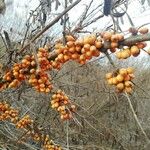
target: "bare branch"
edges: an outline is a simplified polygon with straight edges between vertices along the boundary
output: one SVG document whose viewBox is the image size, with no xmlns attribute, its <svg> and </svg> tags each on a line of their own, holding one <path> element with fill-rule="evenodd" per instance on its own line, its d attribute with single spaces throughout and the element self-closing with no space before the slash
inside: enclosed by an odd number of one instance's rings
<svg viewBox="0 0 150 150">
<path fill-rule="evenodd" d="M 140 122 L 139 121 L 137 116 L 134 110 L 133 106 L 129 97 L 127 93 L 124 94 L 127 99 L 131 110 L 133 114 L 135 120 L 137 124 L 141 130 L 141 131 L 145 137 L 149 144 L 150 142 L 150 140 L 144 130 Z"/>
<path fill-rule="evenodd" d="M 78 0 L 75 2 L 64 10 L 64 11 L 51 22 L 45 27 L 44 26 L 43 30 L 38 33 L 31 39 L 31 43 L 32 43 L 38 38 L 51 27 L 56 23 L 58 22 L 60 18 L 70 10 L 82 0 Z M 23 47 L 19 52 L 20 53 L 24 51 L 30 44 L 29 42 L 28 44 Z"/>
</svg>

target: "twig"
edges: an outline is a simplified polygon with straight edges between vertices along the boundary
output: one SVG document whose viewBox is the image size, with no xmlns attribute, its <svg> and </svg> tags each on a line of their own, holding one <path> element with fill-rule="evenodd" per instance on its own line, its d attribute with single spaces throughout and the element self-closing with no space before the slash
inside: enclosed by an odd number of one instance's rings
<svg viewBox="0 0 150 150">
<path fill-rule="evenodd" d="M 37 71 L 38 69 L 39 71 L 40 67 L 38 59 L 36 50 L 33 44 L 34 43 L 30 43 L 31 47 L 31 49 L 33 52 L 33 53 L 37 67 Z"/>
<path fill-rule="evenodd" d="M 67 150 L 69 150 L 69 121 L 67 120 L 66 124 L 67 128 L 66 126 L 67 134 Z"/>
<path fill-rule="evenodd" d="M 78 0 L 64 10 L 62 13 L 61 12 L 59 16 L 58 16 L 51 22 L 38 33 L 31 39 L 31 43 L 32 43 L 38 38 L 51 27 L 56 23 L 58 22 L 60 18 L 70 10 L 82 0 Z M 20 53 L 24 51 L 30 44 L 29 42 L 28 44 L 23 47 L 19 52 Z"/>
<path fill-rule="evenodd" d="M 125 94 L 124 94 L 127 99 L 131 110 L 133 114 L 135 120 L 137 124 L 141 130 L 141 131 L 145 137 L 149 144 L 150 142 L 150 140 L 144 130 L 140 122 L 139 121 L 137 116 L 134 110 L 133 106 L 129 97 L 127 93 L 125 91 Z"/>
<path fill-rule="evenodd" d="M 8 51 L 8 47 L 5 40 L 4 39 L 4 38 L 0 32 L 0 35 L 5 46 L 7 51 Z"/>
<path fill-rule="evenodd" d="M 131 36 L 128 38 L 127 38 L 118 44 L 120 45 L 127 46 L 134 45 L 136 43 L 145 41 L 149 41 L 150 39 L 150 33 L 146 33 L 148 34 L 141 35 Z"/>
<path fill-rule="evenodd" d="M 83 21 L 86 19 L 86 14 L 87 16 L 88 11 L 91 6 L 93 2 L 93 0 L 91 0 L 91 1 L 88 6 L 87 5 L 84 13 L 81 19 L 80 18 L 79 26 L 82 26 Z"/>
<path fill-rule="evenodd" d="M 66 42 L 66 36 L 65 38 L 66 34 L 66 24 L 67 18 L 67 14 L 64 15 L 63 26 L 63 43 L 65 46 Z M 67 7 L 67 0 L 65 0 L 65 10 Z"/>
<path fill-rule="evenodd" d="M 105 54 L 109 61 L 111 65 L 115 68 L 116 68 L 116 67 L 111 57 L 110 56 L 106 50 Z"/>
<path fill-rule="evenodd" d="M 89 22 L 83 25 L 83 29 L 84 28 L 90 25 L 95 22 L 99 19 L 103 17 L 105 15 L 101 14 L 103 15 L 100 15 Z"/>
</svg>

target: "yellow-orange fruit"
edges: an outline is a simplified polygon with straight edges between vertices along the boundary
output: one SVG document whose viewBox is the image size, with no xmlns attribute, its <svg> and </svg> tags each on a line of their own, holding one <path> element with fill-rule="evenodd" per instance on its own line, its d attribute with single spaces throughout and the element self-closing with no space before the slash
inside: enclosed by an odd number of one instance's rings
<svg viewBox="0 0 150 150">
<path fill-rule="evenodd" d="M 123 90 L 124 88 L 124 84 L 122 83 L 118 83 L 116 86 L 118 90 Z"/>
<path fill-rule="evenodd" d="M 96 51 L 97 50 L 96 46 L 92 45 L 94 46 L 90 46 L 90 50 L 92 53 Z"/>
<path fill-rule="evenodd" d="M 126 87 L 132 87 L 133 85 L 134 84 L 130 81 L 125 81 L 124 83 Z"/>
<path fill-rule="evenodd" d="M 119 71 L 120 74 L 124 76 L 127 75 L 127 70 L 125 68 L 121 68 Z"/>
<path fill-rule="evenodd" d="M 129 77 L 131 76 L 127 75 L 125 76 L 124 77 L 124 81 L 128 81 L 132 79 Z"/>
<path fill-rule="evenodd" d="M 81 50 L 82 55 L 84 52 L 85 54 L 87 50 L 83 48 Z"/>
<path fill-rule="evenodd" d="M 129 48 L 127 48 L 123 50 L 125 51 L 130 54 L 128 55 L 131 55 L 131 52 Z"/>
<path fill-rule="evenodd" d="M 58 60 L 63 60 L 64 59 L 63 54 L 60 54 L 57 56 Z"/>
<path fill-rule="evenodd" d="M 19 73 L 15 71 L 14 73 L 13 71 L 13 75 L 16 77 L 18 77 Z"/>
<path fill-rule="evenodd" d="M 68 54 L 69 52 L 69 48 L 67 48 L 63 50 L 63 54 Z"/>
<path fill-rule="evenodd" d="M 134 79 L 135 77 L 135 75 L 134 74 L 129 74 L 130 78 L 130 79 Z"/>
<path fill-rule="evenodd" d="M 81 46 L 80 45 L 76 45 L 75 50 L 78 52 L 82 51 L 81 50 Z"/>
<path fill-rule="evenodd" d="M 134 70 L 132 67 L 129 67 L 125 70 L 127 70 L 128 74 L 133 74 Z"/>
<path fill-rule="evenodd" d="M 45 87 L 45 83 L 44 85 L 43 83 L 39 85 L 40 88 L 44 88 Z"/>
<path fill-rule="evenodd" d="M 148 33 L 149 30 L 147 29 L 149 28 L 143 27 L 138 30 L 141 34 L 145 34 Z"/>
<path fill-rule="evenodd" d="M 117 34 L 118 40 L 120 41 L 124 40 L 124 36 L 121 34 Z"/>
<path fill-rule="evenodd" d="M 105 32 L 104 32 L 103 37 L 104 41 L 105 39 L 106 41 L 111 39 L 112 33 L 107 31 Z"/>
<path fill-rule="evenodd" d="M 116 42 L 111 42 L 111 48 L 117 48 L 118 47 L 118 43 Z"/>
<path fill-rule="evenodd" d="M 66 43 L 69 48 L 74 46 L 74 42 L 73 41 L 69 41 Z"/>
<path fill-rule="evenodd" d="M 68 51 L 72 53 L 74 53 L 76 51 L 75 46 L 71 46 L 73 47 L 70 47 Z"/>
<path fill-rule="evenodd" d="M 113 77 L 112 80 L 113 85 L 119 84 L 118 83 L 118 81 L 116 77 Z"/>
<path fill-rule="evenodd" d="M 61 43 L 56 43 L 55 45 L 55 49 L 58 49 L 62 46 L 64 45 Z"/>
<path fill-rule="evenodd" d="M 133 56 L 137 56 L 140 52 L 140 49 L 136 46 L 132 46 L 130 49 L 131 53 Z"/>
<path fill-rule="evenodd" d="M 147 44 L 143 42 L 139 42 L 141 43 L 137 43 L 136 46 L 140 49 L 144 49 L 142 48 L 146 47 Z"/>
<path fill-rule="evenodd" d="M 89 45 L 91 44 L 85 44 L 84 47 L 85 50 L 89 50 L 91 46 Z"/>
<path fill-rule="evenodd" d="M 46 93 L 49 93 L 51 89 L 47 88 L 45 90 Z"/>
<path fill-rule="evenodd" d="M 126 59 L 130 57 L 130 53 L 128 51 L 124 50 L 121 52 L 121 58 Z"/>
<path fill-rule="evenodd" d="M 79 57 L 78 53 L 73 53 L 75 54 L 72 54 L 71 58 L 74 59 L 78 59 Z"/>
<path fill-rule="evenodd" d="M 80 55 L 79 59 L 82 61 L 84 61 L 86 59 L 85 55 Z"/>
<path fill-rule="evenodd" d="M 68 61 L 70 58 L 68 55 L 64 55 L 64 61 Z"/>
<path fill-rule="evenodd" d="M 113 85 L 113 78 L 108 79 L 107 81 L 109 85 Z"/>
<path fill-rule="evenodd" d="M 98 47 L 98 49 L 102 47 L 102 42 L 100 41 L 95 41 L 95 45 L 97 49 Z"/>
<path fill-rule="evenodd" d="M 116 57 L 119 59 L 122 59 L 122 55 L 120 54 L 123 52 L 120 51 L 116 53 Z"/>
<path fill-rule="evenodd" d="M 109 79 L 113 77 L 113 73 L 107 73 L 106 75 L 106 79 Z"/>
<path fill-rule="evenodd" d="M 93 45 L 94 44 L 96 40 L 96 36 L 95 35 L 92 35 L 84 37 L 84 41 L 83 39 L 84 43 L 84 44 L 88 44 Z"/>
<path fill-rule="evenodd" d="M 130 87 L 125 87 L 124 91 L 125 89 L 125 93 L 126 92 L 130 94 L 131 92 L 132 94 L 132 88 Z"/>
<path fill-rule="evenodd" d="M 63 49 L 57 49 L 55 50 L 57 54 L 59 54 L 63 52 Z"/>
<path fill-rule="evenodd" d="M 116 78 L 118 82 L 122 82 L 124 79 L 124 77 L 120 74 L 119 73 L 116 77 Z"/>
<path fill-rule="evenodd" d="M 66 35 L 65 39 L 66 37 L 66 41 L 75 41 L 75 38 L 71 35 Z"/>
<path fill-rule="evenodd" d="M 92 34 L 94 35 L 90 35 L 89 38 L 89 43 L 90 45 L 94 45 L 94 44 L 96 40 L 96 35 Z"/>
<path fill-rule="evenodd" d="M 60 103 L 56 102 L 53 104 L 55 109 L 56 108 L 60 105 L 58 104 Z"/>
<path fill-rule="evenodd" d="M 117 42 L 118 40 L 118 36 L 116 35 L 112 35 L 111 38 L 112 43 L 113 42 Z"/>
<path fill-rule="evenodd" d="M 34 62 L 33 60 L 31 63 L 31 66 L 35 66 L 36 64 L 35 60 Z"/>
<path fill-rule="evenodd" d="M 87 64 L 86 63 L 86 61 L 84 60 L 80 60 L 80 62 L 79 63 L 83 65 Z"/>
<path fill-rule="evenodd" d="M 35 73 L 37 71 L 34 69 L 30 69 L 30 73 Z"/>
<path fill-rule="evenodd" d="M 97 50 L 97 51 L 93 53 L 93 56 L 97 57 L 100 56 L 100 51 Z"/>
<path fill-rule="evenodd" d="M 86 58 L 91 57 L 92 57 L 92 52 L 91 51 L 87 51 L 85 55 L 86 55 Z"/>
</svg>

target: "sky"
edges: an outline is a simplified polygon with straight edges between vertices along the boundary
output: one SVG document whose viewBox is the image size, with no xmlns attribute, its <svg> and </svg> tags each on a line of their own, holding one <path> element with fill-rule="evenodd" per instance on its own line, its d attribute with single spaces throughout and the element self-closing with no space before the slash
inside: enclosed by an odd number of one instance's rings
<svg viewBox="0 0 150 150">
<path fill-rule="evenodd" d="M 8 5 L 6 11 L 4 15 L 0 15 L 0 30 L 1 28 L 7 30 L 8 32 L 10 28 L 13 28 L 14 31 L 24 34 L 24 26 L 31 10 L 34 10 L 39 4 L 39 0 L 5 0 Z M 129 1 L 130 3 L 128 9 L 128 13 L 131 17 L 136 26 L 141 26 L 141 25 L 149 22 L 150 12 L 147 2 L 142 7 L 141 4 L 140 5 L 139 0 L 131 0 Z M 70 22 L 72 22 L 76 23 L 78 18 L 79 18 L 84 10 L 85 6 L 91 1 L 89 0 L 83 0 L 69 12 L 70 20 Z M 89 28 L 88 26 L 87 30 L 91 31 L 96 28 L 99 30 L 104 29 L 107 25 L 112 23 L 112 21 L 111 17 L 104 17 L 95 23 L 93 23 Z M 125 14 L 124 18 L 123 16 L 124 22 L 124 24 L 121 24 L 122 29 L 125 30 L 126 30 L 131 26 L 128 19 Z M 103 3 L 103 0 L 98 0 L 100 1 L 94 0 L 94 2 L 92 6 L 92 9 L 98 5 L 97 1 L 99 4 Z M 62 4 L 62 6 L 54 13 L 60 13 L 62 10 L 63 12 L 63 7 L 64 5 L 63 0 L 59 0 Z M 16 39 L 18 38 L 16 35 Z M 74 1 L 76 0 L 72 0 Z"/>
</svg>

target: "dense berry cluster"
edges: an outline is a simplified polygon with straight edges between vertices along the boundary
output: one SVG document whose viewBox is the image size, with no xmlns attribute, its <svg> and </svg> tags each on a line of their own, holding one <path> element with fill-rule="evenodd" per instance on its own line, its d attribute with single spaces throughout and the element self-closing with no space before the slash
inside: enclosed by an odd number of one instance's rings
<svg viewBox="0 0 150 150">
<path fill-rule="evenodd" d="M 119 42 L 120 42 L 124 40 L 124 35 L 112 32 L 107 31 L 102 33 L 101 32 L 101 36 L 105 44 L 106 43 L 107 44 L 106 48 L 108 45 L 108 50 L 109 48 L 111 52 L 115 52 L 117 50 L 115 49 L 119 47 Z"/>
<path fill-rule="evenodd" d="M 125 46 L 126 47 L 122 49 L 118 49 L 120 50 L 116 53 L 116 57 L 119 59 L 126 59 L 130 57 L 131 56 L 137 57 L 140 53 L 142 49 L 146 47 L 148 45 L 144 42 L 137 42 L 136 44 L 129 47 Z M 133 27 L 129 29 L 129 32 L 132 33 L 133 36 L 142 34 L 147 34 L 149 32 L 148 28 L 143 27 L 139 29 L 133 28 Z M 149 51 L 146 52 L 149 53 Z"/>
<path fill-rule="evenodd" d="M 64 63 L 70 60 L 73 60 L 81 64 L 85 64 L 86 62 L 94 57 L 99 57 L 100 53 L 104 53 L 109 50 L 112 52 L 116 52 L 116 55 L 118 59 L 125 59 L 131 56 L 135 57 L 139 55 L 141 50 L 142 49 L 147 45 L 143 42 L 138 42 L 129 46 L 127 44 L 126 46 L 121 44 L 122 43 L 124 39 L 124 35 L 119 33 L 115 33 L 110 31 L 106 31 L 99 34 L 94 34 L 88 35 L 83 38 L 77 38 L 71 35 L 66 35 L 66 43 L 64 44 L 62 40 L 57 41 L 54 45 L 54 52 L 49 52 L 49 51 L 46 47 L 44 48 L 39 48 L 37 52 L 35 52 L 30 55 L 25 55 L 20 63 L 15 63 L 10 71 L 9 69 L 0 80 L 0 90 L 2 90 L 8 87 L 10 88 L 14 88 L 18 87 L 21 83 L 21 82 L 25 80 L 31 85 L 39 92 L 49 93 L 52 89 L 51 78 L 49 74 L 46 72 L 52 70 L 53 68 L 59 70 Z M 128 32 L 132 33 L 132 36 L 140 34 L 144 34 L 148 33 L 148 29 L 146 28 L 141 28 L 138 30 L 134 28 L 130 28 Z M 55 54 L 53 58 L 52 59 L 53 54 Z M 147 53 L 150 53 L 148 50 Z"/>
<path fill-rule="evenodd" d="M 89 60 L 94 56 L 98 57 L 100 54 L 100 49 L 102 46 L 102 41 L 98 39 L 95 35 L 90 35 L 82 39 L 75 39 L 73 36 L 69 35 L 70 36 L 66 36 L 66 45 L 64 45 L 61 43 L 60 42 L 55 45 L 56 52 L 58 55 L 55 60 L 56 64 L 60 64 L 64 63 L 69 60 L 74 60 L 81 64 L 85 64 L 87 60 Z"/>
<path fill-rule="evenodd" d="M 74 106 L 76 105 L 72 105 L 68 97 L 68 96 L 65 95 L 64 92 L 63 92 L 60 90 L 59 90 L 54 94 L 52 95 L 51 106 L 53 108 L 57 110 L 60 114 L 61 115 L 61 119 L 64 120 L 71 119 L 72 117 L 72 112 L 75 112 L 76 107 Z"/>
<path fill-rule="evenodd" d="M 33 121 L 30 117 L 29 115 L 25 115 L 23 118 L 19 119 L 18 114 L 19 116 L 19 111 L 11 107 L 8 103 L 4 102 L 0 102 L 0 121 L 10 120 L 13 124 L 15 124 L 17 128 L 19 128 L 23 130 L 24 128 L 24 131 L 28 131 L 26 135 L 28 136 L 25 138 L 31 138 L 35 141 L 38 142 L 42 142 L 43 144 L 43 149 L 46 150 L 61 150 L 63 149 L 53 143 L 52 140 L 50 140 L 49 136 L 39 132 L 40 130 L 37 132 L 36 133 L 33 127 Z M 22 139 L 19 140 L 23 140 L 23 136 Z"/>
<path fill-rule="evenodd" d="M 36 74 L 31 74 L 28 81 L 30 85 L 31 84 L 36 90 L 36 91 L 41 92 L 49 93 L 52 89 L 53 87 L 50 81 L 51 79 L 48 75 L 47 73 L 41 71 L 37 71 Z"/>
<path fill-rule="evenodd" d="M 130 68 L 122 68 L 112 73 L 107 73 L 106 76 L 107 81 L 109 85 L 114 85 L 116 87 L 116 91 L 119 92 L 124 92 L 131 93 L 133 88 L 133 84 L 131 80 L 134 78 L 133 71 L 134 73 L 133 68 L 129 67 Z"/>
<path fill-rule="evenodd" d="M 147 44 L 140 42 L 142 43 L 137 43 L 137 45 L 132 46 L 129 48 L 125 48 L 118 52 L 116 52 L 116 57 L 119 59 L 126 59 L 130 57 L 131 56 L 137 57 L 140 53 L 141 49 L 145 47 L 146 45 Z"/>
<path fill-rule="evenodd" d="M 48 93 L 49 92 L 52 90 L 52 85 L 50 82 L 51 79 L 50 78 L 46 72 L 48 70 L 52 68 L 52 64 L 48 59 L 50 55 L 50 54 L 46 49 L 40 48 L 39 49 L 37 53 L 37 61 L 39 62 L 36 62 L 35 55 L 25 55 L 21 62 L 19 63 L 15 63 L 12 68 L 12 70 L 7 71 L 3 77 L 3 80 L 1 84 L 0 85 L 0 90 L 4 90 L 3 89 L 8 87 L 10 88 L 14 88 L 18 87 L 23 80 L 27 80 L 29 84 L 31 84 L 37 91 L 42 92 Z M 38 65 L 39 63 L 39 67 Z"/>
<path fill-rule="evenodd" d="M 19 128 L 25 128 L 33 123 L 33 121 L 30 117 L 29 115 L 25 115 L 24 117 L 19 120 L 16 124 L 16 127 Z"/>
<path fill-rule="evenodd" d="M 47 137 L 45 137 L 43 146 L 44 150 L 62 150 L 62 148 L 58 146 L 53 144 L 53 143 L 50 139 L 48 135 L 45 136 Z"/>
<path fill-rule="evenodd" d="M 18 111 L 11 107 L 10 106 L 10 105 L 5 102 L 0 102 L 0 120 L 2 121 L 7 120 L 11 120 L 12 122 L 16 122 L 18 119 Z"/>
</svg>

